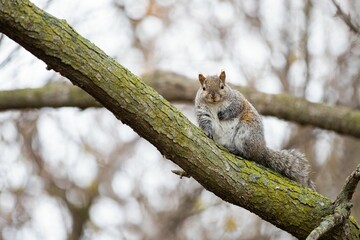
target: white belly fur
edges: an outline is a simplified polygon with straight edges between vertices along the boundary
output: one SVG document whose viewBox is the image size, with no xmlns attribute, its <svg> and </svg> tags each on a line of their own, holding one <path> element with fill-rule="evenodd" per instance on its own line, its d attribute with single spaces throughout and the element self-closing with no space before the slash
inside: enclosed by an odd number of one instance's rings
<svg viewBox="0 0 360 240">
<path fill-rule="evenodd" d="M 213 121 L 212 120 L 214 130 L 213 139 L 218 143 L 226 147 L 231 149 L 235 147 L 234 144 L 233 138 L 236 130 L 236 126 L 238 125 L 239 119 L 237 118 L 229 120 L 225 120 L 221 121 L 218 119 L 218 115 L 219 107 L 214 107 L 209 110 L 211 110 L 211 114 Z"/>
</svg>

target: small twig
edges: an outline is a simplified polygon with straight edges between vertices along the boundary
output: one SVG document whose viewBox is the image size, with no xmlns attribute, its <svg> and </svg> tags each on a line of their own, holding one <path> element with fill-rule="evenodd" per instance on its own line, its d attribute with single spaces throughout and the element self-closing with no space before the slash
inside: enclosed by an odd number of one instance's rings
<svg viewBox="0 0 360 240">
<path fill-rule="evenodd" d="M 184 177 L 190 178 L 192 176 L 183 170 L 171 170 L 173 173 L 181 177 L 179 178 L 182 179 Z"/>
<path fill-rule="evenodd" d="M 350 14 L 346 14 L 341 8 L 338 3 L 334 0 L 332 0 L 332 1 L 335 6 L 337 11 L 336 12 L 335 16 L 337 16 L 343 20 L 345 24 L 349 27 L 350 30 L 356 34 L 360 34 L 360 29 L 358 25 L 352 21 Z"/>
<path fill-rule="evenodd" d="M 305 240 L 317 240 L 326 233 L 336 226 L 344 223 L 344 227 L 350 215 L 352 206 L 351 199 L 360 179 L 360 163 L 357 167 L 346 180 L 344 185 L 340 193 L 336 199 L 333 204 L 333 213 L 323 218 L 323 220 L 318 227 L 313 230 Z"/>
<path fill-rule="evenodd" d="M 323 235 L 336 226 L 340 224 L 345 222 L 345 220 L 347 220 L 350 215 L 350 210 L 352 206 L 352 204 L 344 204 L 346 205 L 342 205 L 335 208 L 334 213 L 323 218 L 323 220 L 318 227 L 313 230 L 306 239 L 307 240 L 316 240 L 323 236 Z"/>
<path fill-rule="evenodd" d="M 360 179 L 360 164 L 359 164 L 356 169 L 352 172 L 350 176 L 348 176 L 342 189 L 340 193 L 334 203 L 335 208 L 338 204 L 339 205 L 344 202 L 350 202 Z"/>
</svg>

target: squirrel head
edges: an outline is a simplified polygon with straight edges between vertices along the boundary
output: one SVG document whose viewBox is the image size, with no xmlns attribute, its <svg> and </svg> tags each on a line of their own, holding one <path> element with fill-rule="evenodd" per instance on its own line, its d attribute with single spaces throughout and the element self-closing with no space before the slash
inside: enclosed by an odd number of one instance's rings
<svg viewBox="0 0 360 240">
<path fill-rule="evenodd" d="M 217 103 L 222 101 L 225 95 L 228 91 L 229 90 L 227 85 L 225 84 L 225 80 L 226 76 L 225 71 L 221 71 L 221 72 L 218 77 L 217 75 L 205 77 L 203 74 L 199 74 L 199 81 L 201 85 L 202 89 L 202 91 L 200 88 L 201 93 L 200 93 L 202 98 L 208 103 Z"/>
</svg>

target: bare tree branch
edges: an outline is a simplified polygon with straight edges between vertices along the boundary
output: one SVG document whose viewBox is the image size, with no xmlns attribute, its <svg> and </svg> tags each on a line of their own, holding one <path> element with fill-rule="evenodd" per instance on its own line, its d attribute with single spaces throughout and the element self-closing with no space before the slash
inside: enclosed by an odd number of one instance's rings
<svg viewBox="0 0 360 240">
<path fill-rule="evenodd" d="M 313 103 L 301 98 L 296 97 L 286 94 L 269 94 L 261 93 L 245 87 L 235 87 L 249 99 L 261 114 L 271 116 L 305 125 L 312 125 L 316 127 L 360 138 L 360 111 L 355 110 L 344 106 L 332 106 L 321 103 Z M 84 109 L 90 107 L 101 107 L 102 105 L 84 91 L 77 87 L 66 84 L 61 84 L 51 83 L 42 88 L 4 91 L 0 91 L 0 111 L 19 109 L 26 109 L 48 107 L 76 107 Z M 199 86 L 197 82 L 184 76 L 170 72 L 156 71 L 157 72 L 147 74 L 142 77 L 143 81 L 153 87 L 163 96 L 170 101 L 178 101 L 193 104 L 194 97 Z"/>
<path fill-rule="evenodd" d="M 339 206 L 335 208 L 334 214 L 329 215 L 323 218 L 323 220 L 318 227 L 314 229 L 306 239 L 307 240 L 315 240 L 319 239 L 325 235 L 335 227 L 345 222 L 345 221 L 350 215 L 350 206 Z M 345 234 L 344 239 L 347 239 Z"/>
<path fill-rule="evenodd" d="M 348 227 L 348 218 L 349 218 L 352 206 L 351 200 L 360 179 L 360 163 L 357 167 L 346 180 L 346 181 L 342 190 L 335 201 L 333 205 L 333 213 L 323 218 L 323 220 L 318 227 L 313 230 L 307 238 L 307 240 L 316 240 L 323 236 L 333 229 L 337 226 L 343 224 L 344 232 L 343 230 L 344 238 L 346 238 L 346 231 Z"/>
<path fill-rule="evenodd" d="M 343 203 L 350 202 L 360 179 L 360 163 L 357 167 L 346 180 L 341 192 L 340 193 L 334 203 L 335 206 L 337 206 Z"/>
<path fill-rule="evenodd" d="M 355 23 L 352 20 L 350 14 L 346 14 L 335 0 L 332 0 L 332 1 L 336 8 L 336 12 L 335 16 L 336 16 L 343 20 L 345 24 L 349 27 L 350 30 L 356 34 L 358 34 L 360 33 L 359 26 Z"/>
</svg>

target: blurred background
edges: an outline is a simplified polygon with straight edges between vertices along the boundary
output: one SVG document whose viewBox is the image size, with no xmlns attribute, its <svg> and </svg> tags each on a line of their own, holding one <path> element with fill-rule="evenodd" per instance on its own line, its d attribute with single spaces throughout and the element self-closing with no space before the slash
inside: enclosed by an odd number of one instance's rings
<svg viewBox="0 0 360 240">
<path fill-rule="evenodd" d="M 97 239 L 101 240 L 128 239 L 294 239 L 289 234 L 273 226 L 246 210 L 230 205 L 204 189 L 194 179 L 180 179 L 170 169 L 179 169 L 176 165 L 162 157 L 156 149 L 104 109 L 46 108 L 22 111 L 5 111 L 0 114 L 0 238 L 8 240 L 23 239 Z M 216 74 L 222 69 L 226 70 L 228 80 L 234 84 L 245 85 L 266 93 L 286 93 L 305 98 L 310 101 L 344 105 L 360 110 L 360 56 L 359 37 L 352 33 L 340 18 L 335 17 L 335 7 L 330 0 L 257 1 L 209 0 L 141 0 L 137 1 L 125 0 L 82 1 L 62 0 L 32 0 L 35 4 L 60 19 L 65 19 L 83 36 L 89 39 L 124 66 L 139 76 L 157 70 L 172 71 L 196 79 L 198 73 Z M 273 148 L 296 148 L 305 153 L 311 163 L 318 192 L 334 200 L 347 177 L 359 162 L 360 140 L 308 126 L 301 126 L 272 117 L 264 117 L 267 144 Z M 41 87 L 51 82 L 70 82 L 53 71 L 46 71 L 46 65 L 4 35 L 0 34 L 0 90 Z M 351 15 L 353 21 L 360 24 L 360 1 L 341 1 L 342 10 Z M 193 104 L 173 103 L 194 122 Z M 360 191 L 355 193 L 353 215 L 360 220 Z"/>
</svg>

